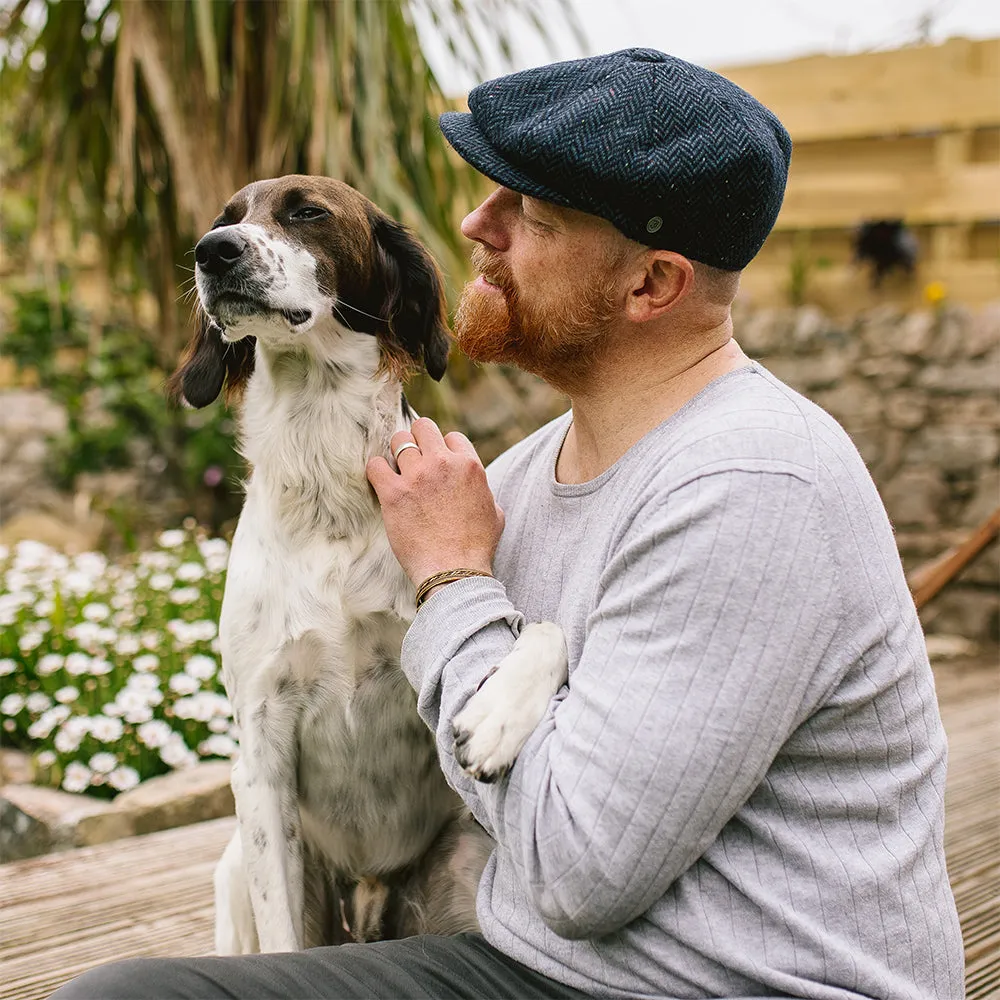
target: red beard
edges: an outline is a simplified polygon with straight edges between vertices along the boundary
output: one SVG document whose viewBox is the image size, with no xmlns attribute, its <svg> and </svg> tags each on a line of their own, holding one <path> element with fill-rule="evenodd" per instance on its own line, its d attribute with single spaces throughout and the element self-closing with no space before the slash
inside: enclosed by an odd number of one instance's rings
<svg viewBox="0 0 1000 1000">
<path fill-rule="evenodd" d="M 470 282 L 463 291 L 455 320 L 455 334 L 460 348 L 474 361 L 508 363 L 540 376 L 558 388 L 566 389 L 579 382 L 606 339 L 607 328 L 618 306 L 609 269 L 592 279 L 574 282 L 572 288 L 553 296 L 547 302 L 538 294 L 529 301 L 519 289 L 505 261 L 477 243 L 472 254 L 473 267 L 498 290 L 484 290 Z"/>
</svg>

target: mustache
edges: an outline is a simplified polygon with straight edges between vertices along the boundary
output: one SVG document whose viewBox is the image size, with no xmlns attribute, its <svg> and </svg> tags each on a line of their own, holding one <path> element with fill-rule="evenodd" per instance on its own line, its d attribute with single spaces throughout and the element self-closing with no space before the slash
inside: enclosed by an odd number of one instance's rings
<svg viewBox="0 0 1000 1000">
<path fill-rule="evenodd" d="M 507 294 L 513 294 L 515 290 L 513 277 L 507 264 L 499 257 L 494 255 L 481 244 L 476 244 L 471 255 L 471 261 L 474 269 L 488 281 L 498 287 Z"/>
</svg>

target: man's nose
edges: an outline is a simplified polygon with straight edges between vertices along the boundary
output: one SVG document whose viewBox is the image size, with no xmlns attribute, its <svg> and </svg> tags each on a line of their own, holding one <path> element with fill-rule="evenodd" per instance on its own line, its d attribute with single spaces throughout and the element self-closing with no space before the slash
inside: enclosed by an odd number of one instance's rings
<svg viewBox="0 0 1000 1000">
<path fill-rule="evenodd" d="M 248 244 L 242 237 L 225 229 L 211 231 L 199 241 L 195 249 L 195 256 L 198 267 L 210 274 L 217 276 L 223 275 L 239 262 L 247 248 Z"/>
<path fill-rule="evenodd" d="M 466 238 L 483 244 L 499 251 L 506 251 L 509 247 L 509 228 L 506 222 L 511 200 L 521 197 L 509 189 L 501 187 L 495 191 L 473 211 L 462 220 L 461 231 Z"/>
</svg>

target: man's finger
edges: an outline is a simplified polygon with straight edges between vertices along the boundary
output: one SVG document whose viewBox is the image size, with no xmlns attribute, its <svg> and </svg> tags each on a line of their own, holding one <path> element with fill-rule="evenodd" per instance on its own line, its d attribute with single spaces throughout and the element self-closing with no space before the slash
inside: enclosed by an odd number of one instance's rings
<svg viewBox="0 0 1000 1000">
<path fill-rule="evenodd" d="M 463 433 L 453 431 L 444 436 L 444 441 L 447 447 L 453 452 L 460 454 L 466 454 L 474 457 L 479 461 L 479 456 L 471 442 Z"/>
<path fill-rule="evenodd" d="M 392 469 L 384 457 L 378 456 L 370 459 L 366 466 L 367 477 L 381 502 L 386 492 L 398 478 L 397 474 Z"/>
<path fill-rule="evenodd" d="M 448 450 L 440 431 L 435 422 L 425 417 L 420 417 L 411 425 L 411 432 L 422 453 L 428 455 Z"/>
</svg>

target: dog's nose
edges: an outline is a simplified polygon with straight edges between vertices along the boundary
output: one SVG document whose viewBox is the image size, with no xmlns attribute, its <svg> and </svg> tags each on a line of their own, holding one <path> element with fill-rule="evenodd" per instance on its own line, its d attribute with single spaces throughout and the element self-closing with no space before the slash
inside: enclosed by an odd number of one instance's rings
<svg viewBox="0 0 1000 1000">
<path fill-rule="evenodd" d="M 204 271 L 213 275 L 220 276 L 228 271 L 240 260 L 247 248 L 247 241 L 234 233 L 219 230 L 208 233 L 199 241 L 195 249 L 196 264 Z"/>
</svg>

